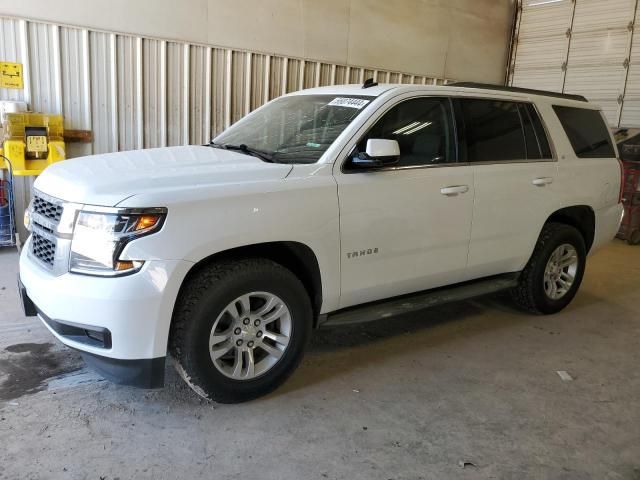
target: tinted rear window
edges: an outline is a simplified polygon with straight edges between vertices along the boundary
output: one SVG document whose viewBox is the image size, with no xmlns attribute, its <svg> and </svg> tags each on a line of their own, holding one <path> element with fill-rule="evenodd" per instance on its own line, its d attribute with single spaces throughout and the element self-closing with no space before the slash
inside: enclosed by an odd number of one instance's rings
<svg viewBox="0 0 640 480">
<path fill-rule="evenodd" d="M 528 113 L 524 104 L 519 106 L 521 118 L 523 125 L 526 147 L 527 155 L 527 159 L 541 159 L 541 154 L 540 149 L 532 123 Z"/>
<path fill-rule="evenodd" d="M 561 106 L 553 106 L 556 113 L 568 137 L 576 155 L 581 158 L 610 158 L 615 157 L 615 151 L 613 147 L 608 129 L 599 111 L 595 110 Z"/>
<path fill-rule="evenodd" d="M 524 133 L 517 104 L 512 102 L 507 102 L 495 100 L 473 99 L 462 99 L 460 103 L 464 120 L 467 152 L 467 161 L 472 162 L 517 160 L 526 159 L 526 149 Z"/>
<path fill-rule="evenodd" d="M 539 115 L 536 110 L 532 104 L 526 104 L 526 109 L 532 122 L 533 126 L 540 149 L 541 153 L 541 158 L 546 159 L 551 159 L 552 155 L 551 150 L 547 136 Z"/>
</svg>

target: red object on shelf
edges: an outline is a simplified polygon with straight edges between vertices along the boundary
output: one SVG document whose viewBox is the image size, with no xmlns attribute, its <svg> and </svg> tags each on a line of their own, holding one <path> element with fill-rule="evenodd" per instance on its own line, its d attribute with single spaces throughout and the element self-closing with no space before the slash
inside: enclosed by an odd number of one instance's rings
<svg viewBox="0 0 640 480">
<path fill-rule="evenodd" d="M 632 161 L 622 161 L 624 173 L 622 202 L 624 207 L 624 216 L 622 220 L 617 237 L 623 239 L 633 245 L 640 243 L 640 162 Z"/>
</svg>

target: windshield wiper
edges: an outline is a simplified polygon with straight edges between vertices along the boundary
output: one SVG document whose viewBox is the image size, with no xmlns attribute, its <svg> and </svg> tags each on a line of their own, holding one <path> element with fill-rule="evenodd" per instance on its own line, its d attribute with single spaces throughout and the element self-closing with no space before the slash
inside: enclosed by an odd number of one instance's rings
<svg viewBox="0 0 640 480">
<path fill-rule="evenodd" d="M 236 151 L 259 158 L 266 162 L 270 163 L 274 163 L 274 158 L 273 160 L 272 154 L 256 149 L 250 147 L 245 144 L 236 145 L 230 144 L 219 144 L 212 142 L 210 142 L 209 146 L 217 148 Z"/>
</svg>

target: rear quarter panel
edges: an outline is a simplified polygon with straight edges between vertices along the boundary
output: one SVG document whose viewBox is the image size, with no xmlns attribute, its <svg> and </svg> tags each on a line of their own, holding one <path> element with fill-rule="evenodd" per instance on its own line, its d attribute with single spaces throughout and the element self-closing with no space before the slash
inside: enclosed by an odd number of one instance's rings
<svg viewBox="0 0 640 480">
<path fill-rule="evenodd" d="M 536 103 L 546 125 L 555 149 L 558 158 L 557 189 L 558 194 L 557 209 L 573 206 L 584 205 L 589 206 L 594 211 L 596 222 L 596 234 L 591 251 L 614 238 L 620 221 L 621 206 L 618 202 L 621 180 L 619 163 L 616 157 L 606 158 L 578 158 L 575 153 L 561 123 L 553 109 L 553 105 L 563 105 L 582 108 L 598 108 L 593 105 L 559 99 L 546 99 Z"/>
</svg>

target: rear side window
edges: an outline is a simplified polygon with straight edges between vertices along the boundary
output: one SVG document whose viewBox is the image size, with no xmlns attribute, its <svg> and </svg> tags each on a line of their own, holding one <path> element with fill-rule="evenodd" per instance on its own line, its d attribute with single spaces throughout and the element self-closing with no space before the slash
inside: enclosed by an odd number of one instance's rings
<svg viewBox="0 0 640 480">
<path fill-rule="evenodd" d="M 533 126 L 531 119 L 524 105 L 519 105 L 519 110 L 523 126 L 527 156 L 528 159 L 541 159 L 541 154 L 540 149 Z"/>
<path fill-rule="evenodd" d="M 540 153 L 540 159 L 552 159 L 552 154 L 549 142 L 546 133 L 539 115 L 535 108 L 532 104 L 522 104 L 523 117 L 527 116 L 531 123 L 536 139 Z M 535 158 L 532 153 L 528 149 L 528 158 Z"/>
<path fill-rule="evenodd" d="M 610 158 L 615 157 L 615 153 L 609 132 L 600 112 L 596 110 L 559 106 L 553 106 L 553 107 L 569 139 L 575 153 L 578 158 Z"/>
<path fill-rule="evenodd" d="M 463 118 L 466 143 L 466 158 L 468 162 L 522 160 L 527 158 L 526 149 L 525 134 L 517 103 L 495 100 L 473 99 L 460 99 L 461 114 Z"/>
</svg>

